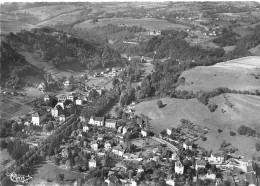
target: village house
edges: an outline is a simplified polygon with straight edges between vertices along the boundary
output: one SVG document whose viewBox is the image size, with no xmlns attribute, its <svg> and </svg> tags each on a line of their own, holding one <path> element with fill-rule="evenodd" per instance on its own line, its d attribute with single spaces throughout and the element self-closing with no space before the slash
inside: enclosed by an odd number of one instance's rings
<svg viewBox="0 0 260 186">
<path fill-rule="evenodd" d="M 61 114 L 59 117 L 59 121 L 62 122 L 66 121 L 66 118 L 64 114 Z"/>
<path fill-rule="evenodd" d="M 44 102 L 49 102 L 50 98 L 50 96 L 49 95 L 45 95 L 44 98 Z"/>
<path fill-rule="evenodd" d="M 96 141 L 92 141 L 90 146 L 91 146 L 92 149 L 96 151 L 97 149 L 98 151 L 98 143 Z"/>
<path fill-rule="evenodd" d="M 106 119 L 105 126 L 105 127 L 110 128 L 116 128 L 117 124 L 116 126 L 117 122 L 117 121 L 113 119 Z"/>
<path fill-rule="evenodd" d="M 257 180 L 256 173 L 252 171 L 250 172 L 246 172 L 245 175 L 245 182 L 246 180 L 249 184 L 249 186 L 257 186 L 258 184 L 257 185 Z"/>
<path fill-rule="evenodd" d="M 96 117 L 94 121 L 94 124 L 98 126 L 104 126 L 104 117 Z"/>
<path fill-rule="evenodd" d="M 159 30 L 155 31 L 155 30 L 151 31 L 148 31 L 148 35 L 151 36 L 156 36 L 161 35 L 161 31 Z"/>
<path fill-rule="evenodd" d="M 197 160 L 196 162 L 195 169 L 198 170 L 200 168 L 205 168 L 206 164 L 207 163 L 203 160 Z"/>
<path fill-rule="evenodd" d="M 123 157 L 124 153 L 125 150 L 121 147 L 122 148 L 118 148 L 118 155 L 122 157 Z"/>
<path fill-rule="evenodd" d="M 173 152 L 171 156 L 172 161 L 173 160 L 177 160 L 178 156 L 176 152 Z"/>
<path fill-rule="evenodd" d="M 44 91 L 46 87 L 44 82 L 40 83 L 38 86 L 38 90 L 39 90 L 43 92 Z"/>
<path fill-rule="evenodd" d="M 119 143 L 120 143 L 124 142 L 123 138 L 125 137 L 123 135 L 119 133 L 120 134 L 116 134 L 116 138 Z"/>
<path fill-rule="evenodd" d="M 142 165 L 140 165 L 137 170 L 137 173 L 144 172 L 144 169 Z"/>
<path fill-rule="evenodd" d="M 210 179 L 214 181 L 216 180 L 216 174 L 212 173 L 211 174 L 207 173 L 206 175 L 206 179 Z"/>
<path fill-rule="evenodd" d="M 166 179 L 166 184 L 170 186 L 175 186 L 175 182 L 171 177 L 171 175 L 168 175 Z"/>
<path fill-rule="evenodd" d="M 59 102 L 65 102 L 67 98 L 68 97 L 64 94 L 60 94 L 62 95 L 58 95 L 56 96 Z"/>
<path fill-rule="evenodd" d="M 40 125 L 41 122 L 46 118 L 47 114 L 44 112 L 34 112 L 36 113 L 32 114 L 32 120 L 31 120 L 34 125 Z"/>
<path fill-rule="evenodd" d="M 131 154 L 129 153 L 124 153 L 123 158 L 128 159 L 130 158 Z"/>
<path fill-rule="evenodd" d="M 186 151 L 187 149 L 192 150 L 192 147 L 193 143 L 191 141 L 187 140 L 183 143 L 183 147 Z"/>
<path fill-rule="evenodd" d="M 64 158 L 68 158 L 70 153 L 68 148 L 64 148 L 61 152 L 61 156 Z"/>
<path fill-rule="evenodd" d="M 97 91 L 99 95 L 103 95 L 105 91 L 105 89 L 104 88 L 100 88 L 95 90 Z"/>
<path fill-rule="evenodd" d="M 66 87 L 70 86 L 70 82 L 71 81 L 67 80 L 65 81 L 64 81 L 63 85 Z"/>
<path fill-rule="evenodd" d="M 51 109 L 51 115 L 54 117 L 59 117 L 57 116 L 61 115 L 62 111 L 63 111 L 61 107 L 59 106 L 55 106 L 55 107 Z"/>
<path fill-rule="evenodd" d="M 112 149 L 112 153 L 113 153 L 117 155 L 118 155 L 118 151 L 117 147 L 113 147 Z"/>
<path fill-rule="evenodd" d="M 87 124 L 84 124 L 83 128 L 83 132 L 85 132 L 89 131 L 89 126 L 88 128 Z"/>
<path fill-rule="evenodd" d="M 104 135 L 103 134 L 98 134 L 97 140 L 101 141 L 102 139 L 103 141 Z"/>
<path fill-rule="evenodd" d="M 81 98 L 77 98 L 75 102 L 76 105 L 82 105 L 83 104 L 83 100 Z"/>
<path fill-rule="evenodd" d="M 143 137 L 147 137 L 148 135 L 148 131 L 144 129 L 143 130 L 142 128 L 141 133 Z"/>
<path fill-rule="evenodd" d="M 104 146 L 106 150 L 107 149 L 111 149 L 111 144 L 108 142 L 106 142 Z"/>
<path fill-rule="evenodd" d="M 83 137 L 82 130 L 80 130 L 79 132 L 78 130 L 78 135 L 77 136 L 81 138 Z"/>
<path fill-rule="evenodd" d="M 127 131 L 129 129 L 125 126 L 124 128 L 123 126 L 122 132 L 123 136 Z"/>
<path fill-rule="evenodd" d="M 96 160 L 92 159 L 90 160 L 89 161 L 89 166 L 90 170 L 91 168 L 95 168 L 96 166 Z"/>
<path fill-rule="evenodd" d="M 67 96 L 67 100 L 74 101 L 74 95 L 72 94 L 70 94 Z"/>
<path fill-rule="evenodd" d="M 86 118 L 83 116 L 78 117 L 80 118 L 80 122 L 86 122 Z"/>
<path fill-rule="evenodd" d="M 97 118 L 91 117 L 89 121 L 89 124 L 92 125 L 103 126 L 104 124 L 104 118 L 102 117 L 95 117 Z"/>
<path fill-rule="evenodd" d="M 122 133 L 122 130 L 123 126 L 119 126 L 117 130 L 118 133 Z"/>
<path fill-rule="evenodd" d="M 174 129 L 175 128 L 167 128 L 166 132 L 168 136 L 169 134 L 169 137 L 172 133 Z"/>
<path fill-rule="evenodd" d="M 180 161 L 176 161 L 178 162 L 175 162 L 175 173 L 179 174 L 183 174 L 184 170 L 184 167 Z"/>
<path fill-rule="evenodd" d="M 224 163 L 225 159 L 224 154 L 223 152 L 215 152 L 217 153 L 212 153 L 210 157 L 207 159 L 211 162 L 216 163 L 221 163 L 219 164 Z"/>
</svg>

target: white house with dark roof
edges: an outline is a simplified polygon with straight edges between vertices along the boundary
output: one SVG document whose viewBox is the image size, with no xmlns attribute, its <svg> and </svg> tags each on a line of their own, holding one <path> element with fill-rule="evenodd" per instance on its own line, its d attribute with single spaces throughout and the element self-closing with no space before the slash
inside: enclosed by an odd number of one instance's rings
<svg viewBox="0 0 260 186">
<path fill-rule="evenodd" d="M 224 163 L 225 159 L 224 153 L 222 152 L 215 152 L 217 153 L 212 153 L 210 157 L 207 159 L 211 162 L 216 163 Z"/>
<path fill-rule="evenodd" d="M 92 159 L 90 159 L 88 165 L 89 163 L 89 168 L 95 168 L 96 166 L 96 160 Z"/>
<path fill-rule="evenodd" d="M 196 160 L 195 169 L 198 170 L 200 168 L 205 168 L 206 166 L 206 162 L 203 160 Z"/>
<path fill-rule="evenodd" d="M 90 146 L 91 146 L 92 149 L 96 151 L 97 149 L 98 151 L 98 143 L 96 141 L 92 141 Z"/>
<path fill-rule="evenodd" d="M 89 124 L 91 125 L 104 126 L 104 118 L 102 117 L 95 117 L 94 119 L 93 115 L 91 118 L 90 116 Z"/>
<path fill-rule="evenodd" d="M 104 145 L 105 149 L 109 150 L 107 149 L 111 149 L 111 144 L 109 142 L 105 142 L 105 143 Z"/>
<path fill-rule="evenodd" d="M 85 123 L 83 126 L 83 132 L 87 132 L 89 129 L 89 128 Z"/>
<path fill-rule="evenodd" d="M 32 114 L 32 120 L 31 120 L 34 125 L 40 125 L 41 122 L 46 118 L 47 114 L 44 112 L 34 112 L 36 113 Z"/>
<path fill-rule="evenodd" d="M 66 87 L 70 86 L 70 82 L 71 81 L 67 80 L 65 81 L 64 81 L 63 85 Z"/>
<path fill-rule="evenodd" d="M 114 119 L 106 119 L 105 123 L 105 127 L 110 128 L 116 128 L 117 124 L 117 121 Z"/>
<path fill-rule="evenodd" d="M 123 135 L 127 132 L 128 128 L 126 126 L 122 128 L 122 133 Z"/>
<path fill-rule="evenodd" d="M 62 122 L 66 121 L 66 116 L 63 114 L 62 113 L 59 117 L 59 121 Z"/>
<path fill-rule="evenodd" d="M 78 105 L 82 105 L 83 104 L 83 100 L 81 98 L 77 98 L 75 101 L 75 104 Z"/>
<path fill-rule="evenodd" d="M 104 118 L 102 117 L 96 117 L 94 120 L 95 125 L 100 126 L 104 126 Z"/>
<path fill-rule="evenodd" d="M 44 97 L 44 101 L 47 102 L 50 100 L 50 95 L 45 95 Z"/>
<path fill-rule="evenodd" d="M 148 131 L 144 129 L 143 130 L 142 128 L 141 133 L 143 137 L 147 137 L 148 135 Z"/>
<path fill-rule="evenodd" d="M 192 147 L 193 143 L 191 141 L 187 140 L 183 143 L 183 147 L 186 151 L 187 149 L 192 150 Z"/>
<path fill-rule="evenodd" d="M 184 170 L 184 167 L 180 161 L 176 161 L 178 162 L 175 162 L 175 173 L 179 174 L 183 174 Z"/>
<path fill-rule="evenodd" d="M 68 97 L 64 94 L 60 94 L 62 95 L 58 95 L 56 96 L 59 102 L 65 102 L 67 98 Z"/>
<path fill-rule="evenodd" d="M 117 130 L 118 133 L 122 133 L 122 130 L 123 126 L 119 126 Z"/>
<path fill-rule="evenodd" d="M 70 94 L 67 96 L 67 100 L 74 101 L 74 95 L 72 94 Z"/>
</svg>

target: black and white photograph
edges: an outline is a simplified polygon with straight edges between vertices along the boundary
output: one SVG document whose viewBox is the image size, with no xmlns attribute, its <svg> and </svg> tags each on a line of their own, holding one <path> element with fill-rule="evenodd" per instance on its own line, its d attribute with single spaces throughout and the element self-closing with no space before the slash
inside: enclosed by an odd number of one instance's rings
<svg viewBox="0 0 260 186">
<path fill-rule="evenodd" d="M 260 1 L 189 1 L 136 0 L 44 1 L 6 1 L 0 2 L 0 63 L 0 186 L 237 186 L 260 186 Z"/>
</svg>

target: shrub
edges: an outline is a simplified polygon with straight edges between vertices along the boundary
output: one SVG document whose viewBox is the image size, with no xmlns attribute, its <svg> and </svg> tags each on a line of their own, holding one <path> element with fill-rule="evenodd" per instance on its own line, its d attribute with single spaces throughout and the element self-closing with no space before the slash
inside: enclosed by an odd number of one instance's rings
<svg viewBox="0 0 260 186">
<path fill-rule="evenodd" d="M 230 131 L 230 136 L 236 136 L 236 133 L 232 131 Z"/>
<path fill-rule="evenodd" d="M 251 128 L 244 125 L 241 125 L 238 129 L 238 134 L 242 135 L 253 136 L 254 137 L 256 135 L 256 131 Z"/>
<path fill-rule="evenodd" d="M 256 150 L 259 151 L 260 149 L 260 143 L 256 143 L 255 146 Z"/>
<path fill-rule="evenodd" d="M 218 133 L 221 133 L 223 130 L 222 129 L 218 129 Z"/>
<path fill-rule="evenodd" d="M 208 107 L 210 111 L 210 112 L 214 112 L 217 108 L 219 106 L 213 103 L 211 104 L 209 104 Z"/>
<path fill-rule="evenodd" d="M 157 101 L 158 108 L 161 108 L 163 105 L 162 101 L 160 100 Z"/>
</svg>

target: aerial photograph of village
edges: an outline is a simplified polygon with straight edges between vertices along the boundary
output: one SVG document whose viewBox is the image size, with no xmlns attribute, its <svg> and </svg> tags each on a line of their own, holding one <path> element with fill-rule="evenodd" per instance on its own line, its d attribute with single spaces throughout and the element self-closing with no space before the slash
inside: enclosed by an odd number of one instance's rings
<svg viewBox="0 0 260 186">
<path fill-rule="evenodd" d="M 1 2 L 0 23 L 0 71 L 1 77 L 0 88 L 0 186 L 177 186 L 260 186 L 260 3 L 255 1 L 130 1 L 32 2 Z"/>
</svg>

